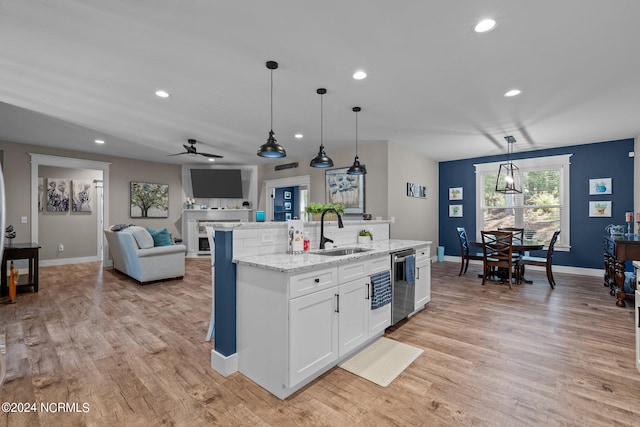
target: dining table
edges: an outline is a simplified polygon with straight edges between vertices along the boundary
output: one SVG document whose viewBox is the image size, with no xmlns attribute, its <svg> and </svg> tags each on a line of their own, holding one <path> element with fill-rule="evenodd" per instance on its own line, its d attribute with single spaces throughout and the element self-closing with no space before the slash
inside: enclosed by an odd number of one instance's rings
<svg viewBox="0 0 640 427">
<path fill-rule="evenodd" d="M 512 243 L 512 251 L 521 253 L 538 250 L 542 250 L 544 248 L 544 244 L 540 242 L 526 240 L 522 241 L 518 239 Z M 470 241 L 469 245 L 482 248 L 484 243 L 481 241 Z M 530 284 L 533 282 L 531 280 L 527 280 L 524 276 L 524 268 L 521 274 L 520 280 L 525 283 Z M 482 274 L 479 274 L 479 277 L 482 277 Z"/>
</svg>

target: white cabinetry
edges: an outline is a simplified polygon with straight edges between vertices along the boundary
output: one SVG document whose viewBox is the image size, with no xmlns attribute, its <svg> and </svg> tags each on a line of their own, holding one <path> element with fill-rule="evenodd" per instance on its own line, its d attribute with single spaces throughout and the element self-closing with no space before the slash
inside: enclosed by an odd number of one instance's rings
<svg viewBox="0 0 640 427">
<path fill-rule="evenodd" d="M 415 310 L 421 309 L 426 303 L 430 302 L 431 286 L 430 288 L 431 278 L 431 272 L 430 247 L 428 246 L 416 248 L 416 255 L 415 290 Z"/>
<path fill-rule="evenodd" d="M 294 386 L 324 368 L 335 363 L 338 358 L 338 318 L 336 310 L 336 294 L 337 286 L 293 299 L 289 303 L 289 343 L 290 363 L 288 387 Z"/>
<path fill-rule="evenodd" d="M 301 273 L 288 274 L 241 264 L 237 265 L 237 346 L 239 371 L 278 397 L 285 398 L 384 332 L 391 321 L 390 304 L 376 310 L 371 310 L 371 290 L 370 275 L 390 268 L 389 256 Z"/>
</svg>

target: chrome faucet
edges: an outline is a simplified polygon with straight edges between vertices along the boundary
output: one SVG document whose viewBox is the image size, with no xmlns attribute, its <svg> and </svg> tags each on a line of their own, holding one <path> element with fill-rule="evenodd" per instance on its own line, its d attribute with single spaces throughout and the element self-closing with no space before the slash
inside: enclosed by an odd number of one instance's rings
<svg viewBox="0 0 640 427">
<path fill-rule="evenodd" d="M 341 215 L 337 211 L 336 209 L 332 208 L 328 208 L 323 210 L 321 217 L 321 227 L 320 244 L 319 249 L 325 249 L 325 243 L 330 242 L 328 243 L 333 243 L 333 240 L 329 239 L 324 236 L 324 217 L 327 212 L 332 211 L 337 214 L 338 220 L 338 228 L 344 228 Z"/>
</svg>

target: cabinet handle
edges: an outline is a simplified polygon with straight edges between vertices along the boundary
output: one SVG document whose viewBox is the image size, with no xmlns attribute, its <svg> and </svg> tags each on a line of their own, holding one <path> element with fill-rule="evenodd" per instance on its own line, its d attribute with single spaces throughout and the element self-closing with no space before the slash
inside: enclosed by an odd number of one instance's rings
<svg viewBox="0 0 640 427">
<path fill-rule="evenodd" d="M 367 292 L 366 297 L 367 300 L 370 299 L 370 284 L 368 283 L 366 283 L 367 288 Z"/>
<path fill-rule="evenodd" d="M 640 306 L 638 306 L 638 328 L 640 328 Z"/>
<path fill-rule="evenodd" d="M 336 308 L 335 312 L 338 313 L 339 313 L 339 294 L 335 294 L 336 298 Z"/>
<path fill-rule="evenodd" d="M 315 283 L 319 283 L 320 281 L 320 279 L 319 278 L 315 278 L 314 281 Z"/>
<path fill-rule="evenodd" d="M 415 269 L 417 270 L 416 280 L 419 280 L 420 278 L 420 269 L 419 267 Z"/>
</svg>

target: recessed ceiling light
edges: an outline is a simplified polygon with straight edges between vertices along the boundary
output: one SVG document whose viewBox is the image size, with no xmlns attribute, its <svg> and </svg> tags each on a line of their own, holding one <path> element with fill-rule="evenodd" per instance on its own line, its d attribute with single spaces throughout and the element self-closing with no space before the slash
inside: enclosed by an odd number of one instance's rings
<svg viewBox="0 0 640 427">
<path fill-rule="evenodd" d="M 367 75 L 364 71 L 360 70 L 358 71 L 357 71 L 353 74 L 353 78 L 357 80 L 361 80 L 366 78 L 367 76 Z"/>
<path fill-rule="evenodd" d="M 158 90 L 154 93 L 159 97 L 164 98 L 168 98 L 170 96 L 168 92 L 164 90 Z"/>
<path fill-rule="evenodd" d="M 208 160 L 209 162 L 213 162 L 216 160 L 213 158 L 209 158 Z"/>
<path fill-rule="evenodd" d="M 97 144 L 104 144 L 105 142 L 104 140 L 96 139 L 95 142 Z"/>
<path fill-rule="evenodd" d="M 298 133 L 293 136 L 297 139 L 301 139 L 303 138 L 303 134 L 299 133 Z"/>
<path fill-rule="evenodd" d="M 513 89 L 508 91 L 503 95 L 506 97 L 511 97 L 516 96 L 522 93 L 522 91 L 518 89 Z"/>
<path fill-rule="evenodd" d="M 477 24 L 474 29 L 477 33 L 482 33 L 490 31 L 495 28 L 496 22 L 495 20 L 491 19 L 484 19 Z"/>
</svg>

